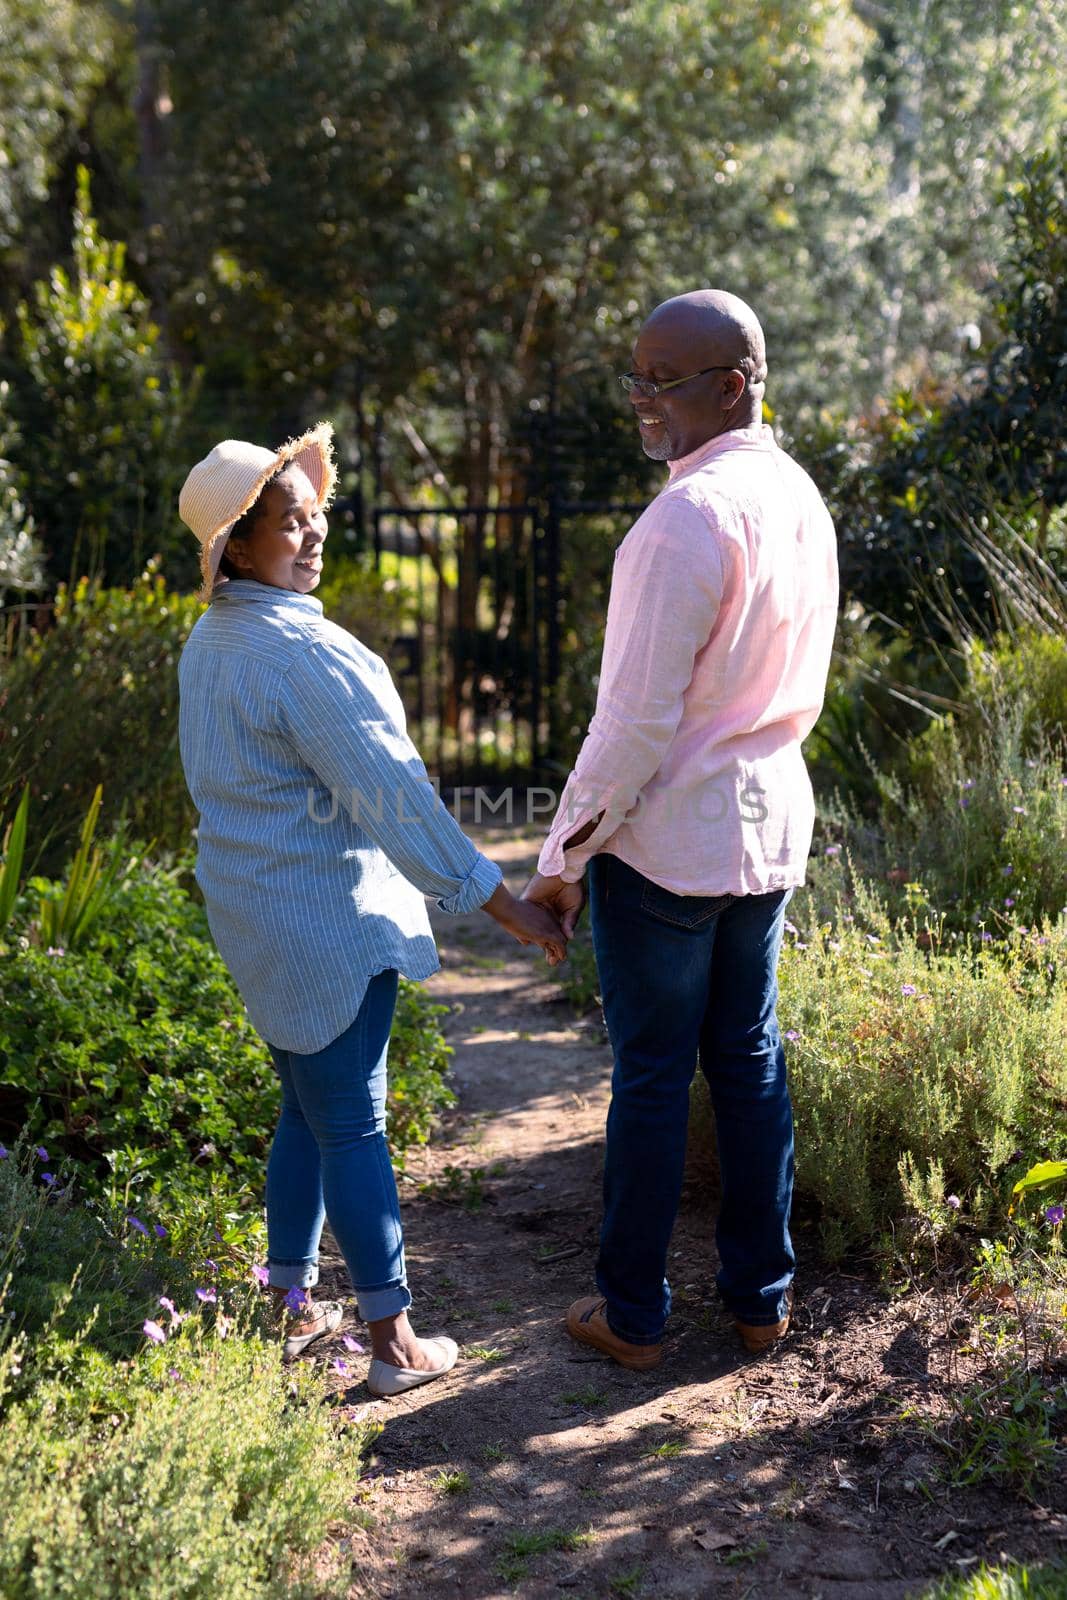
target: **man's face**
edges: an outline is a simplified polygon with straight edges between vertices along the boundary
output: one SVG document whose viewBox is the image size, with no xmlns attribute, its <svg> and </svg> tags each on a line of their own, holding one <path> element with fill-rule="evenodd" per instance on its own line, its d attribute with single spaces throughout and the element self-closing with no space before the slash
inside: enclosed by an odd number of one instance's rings
<svg viewBox="0 0 1067 1600">
<path fill-rule="evenodd" d="M 670 461 L 686 456 L 731 426 L 730 413 L 745 386 L 743 376 L 737 369 L 711 371 L 653 397 L 638 389 L 629 396 L 637 417 L 643 450 L 652 459 Z M 632 374 L 664 384 L 714 365 L 728 365 L 731 357 L 710 340 L 697 338 L 682 319 L 668 317 L 652 318 L 642 329 L 632 349 Z"/>
<path fill-rule="evenodd" d="M 236 541 L 236 550 L 226 552 L 245 576 L 269 585 L 302 593 L 311 593 L 319 584 L 322 568 L 322 547 L 327 534 L 326 512 L 316 509 L 317 496 L 308 476 L 299 468 L 291 465 L 264 493 L 260 503 L 260 512 L 247 539 Z"/>
</svg>

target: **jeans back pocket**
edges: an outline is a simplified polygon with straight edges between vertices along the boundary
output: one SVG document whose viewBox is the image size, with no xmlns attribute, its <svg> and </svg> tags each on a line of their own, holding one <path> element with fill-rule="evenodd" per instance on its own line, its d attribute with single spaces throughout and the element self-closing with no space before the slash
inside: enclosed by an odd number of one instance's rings
<svg viewBox="0 0 1067 1600">
<path fill-rule="evenodd" d="M 704 927 L 736 898 L 732 893 L 715 896 L 683 895 L 675 894 L 646 879 L 641 896 L 641 909 L 658 920 L 683 929 L 694 931 Z"/>
</svg>

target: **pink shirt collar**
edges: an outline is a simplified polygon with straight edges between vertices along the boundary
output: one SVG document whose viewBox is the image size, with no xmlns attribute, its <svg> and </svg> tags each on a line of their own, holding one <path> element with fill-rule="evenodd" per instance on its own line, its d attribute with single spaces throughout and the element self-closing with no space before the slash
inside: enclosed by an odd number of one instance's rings
<svg viewBox="0 0 1067 1600">
<path fill-rule="evenodd" d="M 713 438 L 687 455 L 669 462 L 669 477 L 671 481 L 680 475 L 702 465 L 714 456 L 733 449 L 756 446 L 762 448 L 776 445 L 773 430 L 769 425 L 760 423 L 749 427 L 729 430 Z"/>
</svg>

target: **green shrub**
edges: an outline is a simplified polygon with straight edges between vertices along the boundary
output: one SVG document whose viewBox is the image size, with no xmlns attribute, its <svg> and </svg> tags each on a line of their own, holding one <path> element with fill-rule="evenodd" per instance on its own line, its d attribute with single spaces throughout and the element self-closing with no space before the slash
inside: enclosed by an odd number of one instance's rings
<svg viewBox="0 0 1067 1600">
<path fill-rule="evenodd" d="M 990 644 L 975 639 L 968 652 L 968 697 L 977 712 L 987 712 L 995 704 L 1015 707 L 1021 720 L 1023 740 L 1030 745 L 1048 739 L 1067 740 L 1067 640 L 1059 633 L 1041 633 L 1028 630 L 1013 638 L 998 634 Z"/>
<path fill-rule="evenodd" d="M 363 644 L 389 661 L 393 641 L 403 630 L 404 625 L 411 615 L 411 598 L 398 579 L 383 576 L 376 568 L 370 556 L 332 549 L 333 537 L 325 547 L 323 577 L 314 595 L 322 602 L 325 616 L 357 637 Z"/>
<path fill-rule="evenodd" d="M 1067 919 L 982 945 L 944 932 L 937 923 L 916 932 L 892 925 L 886 911 L 869 895 L 862 895 L 854 911 L 843 911 L 836 925 L 823 923 L 787 940 L 781 959 L 779 1017 L 786 1039 L 798 1133 L 796 1190 L 819 1208 L 824 1243 L 831 1255 L 874 1241 L 911 1209 L 945 1221 L 947 1195 L 960 1200 L 959 1217 L 985 1228 L 1004 1221 L 1020 1159 L 1060 1153 L 1065 1136 L 1067 1004 Z M 798 897 L 790 914 L 803 924 L 804 897 Z"/>
<path fill-rule="evenodd" d="M 4 1595 L 14 1600 L 59 1596 L 114 1600 L 217 1594 L 292 1600 L 345 1593 L 350 1567 L 320 1550 L 331 1524 L 349 1512 L 362 1450 L 375 1429 L 353 1426 L 329 1411 L 323 1374 L 308 1363 L 283 1368 L 280 1339 L 258 1337 L 250 1274 L 227 1284 L 226 1266 L 172 1255 L 171 1244 L 131 1226 L 123 1215 L 73 1202 L 67 1185 L 45 1183 L 39 1153 L 25 1148 L 0 1156 L 0 1332 L 0 1561 Z M 216 1297 L 206 1305 L 192 1291 L 198 1282 Z"/>
<path fill-rule="evenodd" d="M 261 1182 L 263 1162 L 276 1120 L 279 1090 L 273 1065 L 211 940 L 203 910 L 181 886 L 182 866 L 165 869 L 142 861 L 100 909 L 85 942 L 73 952 L 30 944 L 16 916 L 0 949 L 0 1083 L 5 1127 L 26 1125 L 29 1138 L 86 1166 L 87 1180 L 132 1194 L 152 1192 L 154 1207 L 165 1210 L 194 1196 L 248 1207 Z M 431 1006 L 416 987 L 403 982 L 391 1052 L 390 1135 L 395 1151 L 427 1137 L 434 1114 L 451 1099 L 443 1080 L 449 1053 L 436 1024 L 442 1008 Z"/>
<path fill-rule="evenodd" d="M 177 368 L 163 357 L 159 328 L 148 319 L 148 306 L 126 274 L 125 246 L 102 239 L 91 211 L 88 171 L 78 168 L 71 270 L 58 266 L 35 289 L 33 304 L 18 307 L 18 361 L 10 400 L 22 435 L 11 453 L 24 478 L 30 507 L 46 550 L 49 587 L 87 575 L 111 584 L 133 581 L 153 554 L 164 555 L 171 580 L 192 582 L 196 573 L 196 546 L 177 518 L 177 493 L 182 478 L 183 434 L 196 388 L 184 385 Z"/>
<path fill-rule="evenodd" d="M 32 795 L 36 870 L 56 875 L 67 860 L 97 784 L 104 785 L 103 826 L 110 829 L 122 817 L 133 835 L 176 851 L 188 847 L 197 815 L 186 790 L 178 748 L 178 660 L 183 644 L 202 609 L 194 597 L 171 593 L 155 569 L 148 569 L 143 582 L 131 590 L 101 589 L 83 581 L 56 594 L 53 628 L 27 637 L 18 653 L 0 667 L 0 813 L 9 810 L 11 798 L 28 780 Z"/>
<path fill-rule="evenodd" d="M 909 746 L 904 778 L 880 773 L 881 810 L 873 819 L 838 801 L 823 804 L 824 838 L 808 868 L 812 897 L 822 915 L 860 879 L 880 882 L 891 911 L 896 916 L 922 911 L 962 934 L 985 928 L 997 935 L 1059 915 L 1067 905 L 1067 782 L 1061 749 L 1025 739 L 1020 708 L 993 710 L 990 723 L 964 728 L 951 717 L 931 726 Z"/>
</svg>

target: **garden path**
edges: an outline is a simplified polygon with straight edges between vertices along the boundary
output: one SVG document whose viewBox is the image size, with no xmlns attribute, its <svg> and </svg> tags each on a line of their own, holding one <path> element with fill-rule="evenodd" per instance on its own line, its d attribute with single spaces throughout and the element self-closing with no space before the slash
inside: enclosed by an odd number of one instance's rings
<svg viewBox="0 0 1067 1600">
<path fill-rule="evenodd" d="M 453 1011 L 446 1021 L 459 1103 L 432 1148 L 414 1153 L 401 1186 L 416 1325 L 422 1333 L 449 1332 L 461 1343 L 462 1358 L 451 1378 L 396 1400 L 368 1403 L 362 1358 L 339 1402 L 383 1424 L 359 1492 L 370 1526 L 350 1531 L 355 1597 L 587 1597 L 769 1596 L 885 1600 L 922 1593 L 937 1574 L 964 1571 L 982 1557 L 1049 1555 L 1067 1532 L 1067 1517 L 987 1491 L 952 1494 L 930 1487 L 935 1459 L 896 1419 L 905 1404 L 936 1407 L 946 1359 L 929 1307 L 917 1296 L 890 1301 L 871 1279 L 820 1264 L 801 1221 L 795 1328 L 773 1358 L 746 1359 L 715 1299 L 712 1218 L 706 1196 L 688 1198 L 672 1246 L 676 1306 L 664 1365 L 650 1374 L 633 1374 L 572 1343 L 560 1326 L 571 1298 L 592 1291 L 610 1056 L 598 1016 L 577 1020 L 539 957 L 516 946 L 485 917 L 436 919 L 444 967 L 427 988 Z M 480 840 L 517 890 L 534 864 L 532 837 L 485 828 Z M 350 1294 L 340 1263 L 326 1256 L 324 1291 Z"/>
</svg>

